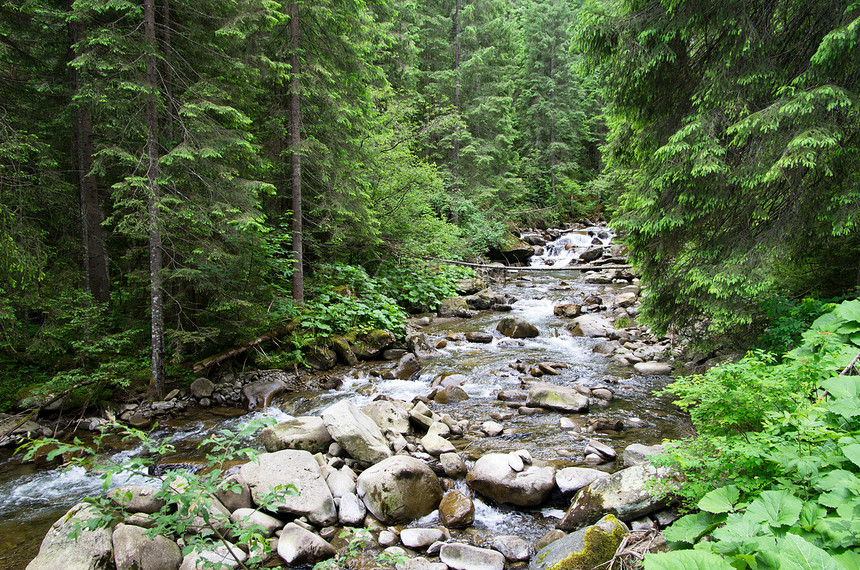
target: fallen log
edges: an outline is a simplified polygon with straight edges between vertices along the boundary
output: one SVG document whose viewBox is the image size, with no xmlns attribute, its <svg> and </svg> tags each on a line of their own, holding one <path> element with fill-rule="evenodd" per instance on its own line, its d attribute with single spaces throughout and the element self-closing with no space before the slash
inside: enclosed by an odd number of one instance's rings
<svg viewBox="0 0 860 570">
<path fill-rule="evenodd" d="M 204 359 L 196 363 L 193 367 L 194 373 L 199 374 L 213 366 L 223 361 L 241 354 L 251 348 L 273 339 L 280 335 L 288 333 L 295 329 L 297 323 L 290 323 L 289 325 L 268 331 L 259 337 L 247 342 L 236 345 L 222 352 Z"/>
</svg>

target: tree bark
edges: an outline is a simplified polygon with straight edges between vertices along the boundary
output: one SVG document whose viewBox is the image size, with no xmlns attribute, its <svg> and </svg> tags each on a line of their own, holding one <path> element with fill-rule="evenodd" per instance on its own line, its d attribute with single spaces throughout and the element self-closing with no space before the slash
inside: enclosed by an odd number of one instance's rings
<svg viewBox="0 0 860 570">
<path fill-rule="evenodd" d="M 159 206 L 161 194 L 159 184 L 160 171 L 159 166 L 157 88 L 157 64 L 156 55 L 158 47 L 156 39 L 155 22 L 155 0 L 144 0 L 144 30 L 147 47 L 145 79 L 147 91 L 145 109 L 147 128 L 146 150 L 147 156 L 147 178 L 148 196 L 147 205 L 149 232 L 149 255 L 151 322 L 151 371 L 149 393 L 150 399 L 159 399 L 163 394 L 166 374 L 165 368 L 164 328 L 162 260 L 162 238 L 160 228 Z"/>
<path fill-rule="evenodd" d="M 555 38 L 553 38 L 550 52 L 550 78 L 551 88 L 549 113 L 550 111 L 550 139 L 549 143 L 550 157 L 551 194 L 554 198 L 556 195 L 556 159 L 554 143 L 555 143 L 555 117 L 556 95 L 555 66 Z"/>
<path fill-rule="evenodd" d="M 301 138 L 300 134 L 301 122 L 300 91 L 299 18 L 299 8 L 297 2 L 292 2 L 289 6 L 290 24 L 290 45 L 291 49 L 290 62 L 291 70 L 290 93 L 290 112 L 291 184 L 292 208 L 293 212 L 292 229 L 292 250 L 294 258 L 294 271 L 292 277 L 292 291 L 293 299 L 301 303 L 304 297 L 302 225 L 301 149 Z"/>
<path fill-rule="evenodd" d="M 459 117 L 461 115 L 461 79 L 460 75 L 461 71 L 461 29 L 462 25 L 461 18 L 461 0 L 456 0 L 455 8 L 454 27 L 454 70 L 455 74 L 454 95 L 454 106 Z M 455 191 L 459 189 L 459 153 L 460 149 L 459 126 L 458 126 L 454 136 L 452 154 L 452 168 L 454 175 L 454 181 L 453 188 Z"/>
<path fill-rule="evenodd" d="M 76 164 L 79 185 L 83 256 L 86 289 L 98 303 L 110 303 L 110 283 L 108 269 L 108 257 L 104 242 L 102 223 L 104 218 L 100 203 L 96 177 L 92 174 L 93 164 L 93 128 L 91 114 L 88 106 L 78 101 L 74 105 L 74 129 Z M 70 38 L 73 46 L 82 40 L 85 34 L 83 24 L 72 21 L 69 25 Z M 71 80 L 74 94 L 80 93 L 84 86 L 84 79 L 75 67 L 70 66 Z"/>
</svg>

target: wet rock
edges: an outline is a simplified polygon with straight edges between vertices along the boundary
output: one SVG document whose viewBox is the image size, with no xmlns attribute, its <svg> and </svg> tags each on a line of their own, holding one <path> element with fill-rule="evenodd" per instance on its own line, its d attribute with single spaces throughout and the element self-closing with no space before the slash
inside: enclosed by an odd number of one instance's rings
<svg viewBox="0 0 860 570">
<path fill-rule="evenodd" d="M 534 556 L 528 570 L 591 570 L 597 567 L 601 567 L 613 558 L 618 547 L 629 533 L 627 526 L 612 515 L 607 515 L 593 526 L 577 531 L 551 543 Z"/>
<path fill-rule="evenodd" d="M 412 549 L 424 549 L 436 542 L 445 539 L 445 533 L 439 529 L 429 528 L 408 528 L 402 530 L 400 534 L 400 540 L 405 547 Z"/>
<path fill-rule="evenodd" d="M 638 299 L 637 295 L 635 293 L 631 293 L 622 293 L 616 296 L 614 303 L 616 307 L 621 307 L 623 308 L 630 307 L 636 303 Z"/>
<path fill-rule="evenodd" d="M 476 315 L 475 311 L 469 309 L 465 298 L 461 297 L 451 297 L 443 299 L 439 306 L 438 313 L 440 317 L 447 318 L 455 317 L 456 318 L 470 318 Z"/>
<path fill-rule="evenodd" d="M 636 519 L 661 509 L 668 503 L 669 498 L 660 494 L 654 494 L 652 490 L 655 484 L 668 485 L 677 484 L 677 476 L 673 471 L 666 469 L 658 469 L 648 466 L 640 465 L 621 470 L 605 478 L 598 479 L 582 489 L 576 496 L 568 510 L 557 526 L 563 530 L 571 530 L 581 528 L 597 520 L 605 513 L 610 513 L 625 521 Z"/>
<path fill-rule="evenodd" d="M 494 246 L 489 250 L 488 255 L 492 261 L 502 261 L 506 264 L 519 263 L 525 262 L 534 255 L 534 248 L 513 234 L 509 233 L 503 236 L 499 245 Z"/>
<path fill-rule="evenodd" d="M 440 523 L 449 528 L 464 528 L 469 526 L 473 523 L 474 517 L 474 503 L 469 497 L 457 489 L 447 491 L 444 495 L 439 505 L 439 519 Z"/>
<path fill-rule="evenodd" d="M 605 355 L 610 355 L 621 347 L 620 343 L 617 341 L 610 341 L 602 341 L 595 344 L 592 349 L 592 352 Z"/>
<path fill-rule="evenodd" d="M 668 363 L 653 361 L 647 362 L 639 362 L 634 365 L 634 370 L 638 373 L 647 376 L 662 376 L 671 374 L 672 370 L 672 366 Z"/>
<path fill-rule="evenodd" d="M 230 514 L 230 520 L 239 528 L 249 530 L 256 526 L 262 527 L 262 532 L 265 536 L 270 537 L 274 535 L 276 530 L 283 528 L 284 524 L 281 520 L 252 508 L 240 508 Z"/>
<path fill-rule="evenodd" d="M 595 261 L 599 259 L 603 256 L 604 249 L 601 244 L 600 246 L 596 246 L 590 247 L 586 250 L 580 254 L 579 259 L 581 262 L 588 263 Z"/>
<path fill-rule="evenodd" d="M 304 351 L 304 358 L 310 368 L 315 370 L 324 371 L 334 368 L 337 362 L 337 354 L 330 345 L 320 343 L 308 346 Z"/>
<path fill-rule="evenodd" d="M 552 529 L 546 533 L 539 539 L 535 545 L 535 551 L 540 552 L 547 546 L 560 539 L 565 537 L 568 534 L 558 529 Z"/>
<path fill-rule="evenodd" d="M 492 334 L 484 332 L 467 332 L 465 335 L 466 340 L 471 343 L 488 344 L 492 343 L 494 338 Z"/>
<path fill-rule="evenodd" d="M 407 380 L 420 371 L 421 367 L 416 356 L 411 353 L 406 353 L 398 362 L 398 363 L 394 369 L 383 374 L 383 378 L 388 379 L 398 379 Z"/>
<path fill-rule="evenodd" d="M 505 390 L 501 391 L 497 394 L 497 398 L 502 401 L 522 404 L 526 403 L 528 396 L 528 392 L 524 390 Z"/>
<path fill-rule="evenodd" d="M 658 445 L 648 446 L 640 444 L 631 444 L 623 451 L 623 457 L 624 467 L 629 467 L 637 465 L 649 465 L 651 456 L 659 455 L 665 452 L 665 445 Z"/>
<path fill-rule="evenodd" d="M 556 485 L 563 494 L 567 495 L 571 494 L 588 485 L 597 479 L 609 477 L 609 473 L 596 469 L 577 467 L 567 467 L 556 471 Z"/>
<path fill-rule="evenodd" d="M 335 548 L 319 536 L 294 523 L 289 523 L 284 528 L 278 540 L 277 549 L 278 555 L 289 565 L 313 564 L 334 557 L 337 552 Z"/>
<path fill-rule="evenodd" d="M 487 310 L 498 304 L 502 304 L 506 301 L 503 296 L 488 289 L 485 289 L 475 294 L 464 297 L 469 308 L 477 310 Z"/>
<path fill-rule="evenodd" d="M 592 397 L 608 402 L 612 400 L 614 396 L 613 392 L 606 388 L 596 388 L 592 390 Z"/>
<path fill-rule="evenodd" d="M 566 328 L 573 336 L 580 336 L 592 338 L 606 337 L 610 339 L 619 339 L 619 331 L 611 324 L 609 320 L 602 316 L 590 314 L 585 314 L 574 319 Z"/>
<path fill-rule="evenodd" d="M 527 405 L 531 407 L 539 407 L 548 408 L 565 412 L 584 412 L 588 410 L 588 396 L 580 393 L 575 389 L 541 382 L 535 382 L 530 385 L 530 389 L 528 394 Z"/>
<path fill-rule="evenodd" d="M 533 338 L 539 336 L 539 332 L 536 326 L 523 319 L 516 317 L 506 317 L 501 320 L 497 326 L 497 330 L 502 334 L 508 337 L 517 339 L 526 338 Z"/>
<path fill-rule="evenodd" d="M 364 334 L 351 339 L 350 345 L 358 359 L 363 360 L 370 360 L 379 358 L 384 350 L 396 342 L 396 337 L 391 331 L 380 329 L 374 329 Z"/>
<path fill-rule="evenodd" d="M 554 481 L 555 469 L 550 466 L 531 465 L 520 472 L 513 471 L 509 463 L 508 454 L 492 453 L 483 456 L 477 461 L 466 477 L 467 484 L 477 492 L 500 503 L 505 503 L 521 506 L 535 506 L 544 502 L 550 495 L 555 485 Z"/>
<path fill-rule="evenodd" d="M 285 382 L 279 379 L 272 379 L 270 380 L 259 380 L 251 383 L 243 387 L 242 392 L 249 411 L 264 409 L 269 406 L 274 398 L 287 390 L 287 386 Z"/>
<path fill-rule="evenodd" d="M 434 397 L 434 401 L 439 404 L 444 404 L 457 403 L 468 400 L 469 396 L 463 389 L 458 386 L 448 386 L 437 392 Z"/>
<path fill-rule="evenodd" d="M 416 557 L 414 558 L 408 558 L 396 564 L 395 570 L 448 570 L 448 566 L 443 563 L 434 563 L 423 557 Z"/>
<path fill-rule="evenodd" d="M 617 455 L 616 451 L 612 447 L 597 440 L 592 439 L 587 442 L 584 452 L 586 454 L 595 453 L 608 460 L 614 459 Z"/>
<path fill-rule="evenodd" d="M 603 418 L 596 418 L 588 420 L 586 430 L 587 433 L 610 431 L 622 431 L 624 428 L 624 422 L 620 420 L 615 420 Z"/>
<path fill-rule="evenodd" d="M 554 306 L 553 311 L 554 315 L 563 318 L 574 318 L 580 316 L 582 313 L 582 308 L 579 304 L 573 303 L 567 303 Z"/>
<path fill-rule="evenodd" d="M 494 550 L 484 549 L 461 543 L 451 543 L 442 545 L 440 552 L 440 560 L 450 568 L 454 570 L 504 570 L 505 558 L 501 553 Z"/>
<path fill-rule="evenodd" d="M 341 363 L 350 366 L 354 366 L 358 363 L 358 359 L 351 347 L 347 339 L 341 336 L 334 336 L 329 339 L 332 349 Z"/>
<path fill-rule="evenodd" d="M 382 430 L 391 430 L 403 434 L 408 433 L 410 429 L 409 418 L 409 411 L 405 403 L 397 400 L 377 400 L 363 407 L 362 412 L 371 418 L 378 426 Z"/>
<path fill-rule="evenodd" d="M 442 498 L 442 491 L 438 478 L 425 462 L 413 457 L 398 455 L 389 458 L 367 469 L 357 479 L 357 494 L 364 502 L 370 512 L 379 520 L 387 524 L 406 522 L 417 519 L 428 514 L 437 508 Z"/>
<path fill-rule="evenodd" d="M 398 361 L 405 356 L 409 352 L 403 348 L 390 348 L 384 350 L 382 354 L 382 359 L 388 361 Z"/>
<path fill-rule="evenodd" d="M 296 449 L 303 450 L 313 453 L 325 452 L 333 440 L 321 418 L 313 416 L 301 416 L 264 428 L 260 434 L 260 438 L 267 451 L 272 452 L 288 449 Z"/>
<path fill-rule="evenodd" d="M 449 374 L 447 375 L 441 376 L 434 380 L 434 385 L 443 388 L 450 386 L 461 386 L 469 382 L 468 376 L 461 374 Z"/>
<path fill-rule="evenodd" d="M 92 505 L 80 503 L 71 508 L 67 513 L 53 524 L 42 541 L 38 555 L 27 565 L 26 570 L 107 570 L 112 564 L 113 558 L 111 531 L 108 527 L 90 531 L 84 529 L 76 539 L 69 537 L 77 525 L 99 516 Z"/>
<path fill-rule="evenodd" d="M 531 547 L 529 543 L 520 537 L 512 535 L 501 535 L 493 537 L 492 548 L 503 554 L 508 561 L 514 562 L 528 560 L 531 554 Z"/>
<path fill-rule="evenodd" d="M 288 483 L 294 484 L 300 494 L 293 496 L 281 496 L 272 503 L 278 512 L 306 516 L 313 524 L 324 526 L 336 522 L 337 515 L 332 495 L 317 462 L 309 452 L 300 450 L 284 450 L 273 453 L 260 454 L 256 462 L 250 462 L 240 466 L 240 475 L 248 484 L 255 502 L 260 504 L 264 496 L 273 492 L 276 488 Z"/>
<path fill-rule="evenodd" d="M 332 438 L 356 460 L 368 464 L 373 464 L 391 456 L 391 451 L 383 434 L 376 422 L 365 414 L 349 401 L 342 400 L 323 411 L 321 415 L 323 421 Z"/>
<path fill-rule="evenodd" d="M 180 549 L 174 541 L 162 536 L 148 537 L 145 528 L 123 524 L 118 524 L 114 530 L 112 540 L 116 570 L 159 570 L 176 568 L 182 563 L 183 557 Z"/>
<path fill-rule="evenodd" d="M 199 377 L 193 381 L 190 387 L 190 391 L 193 396 L 198 399 L 211 397 L 215 389 L 215 385 L 208 379 L 204 377 Z"/>
</svg>

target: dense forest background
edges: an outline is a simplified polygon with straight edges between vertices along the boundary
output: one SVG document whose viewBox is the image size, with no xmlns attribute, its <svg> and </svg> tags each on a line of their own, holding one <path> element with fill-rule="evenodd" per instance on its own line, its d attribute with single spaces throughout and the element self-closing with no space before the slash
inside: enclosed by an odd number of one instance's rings
<svg viewBox="0 0 860 570">
<path fill-rule="evenodd" d="M 289 346 L 266 357 L 271 366 L 294 360 L 308 341 L 356 326 L 402 327 L 403 309 L 430 309 L 447 293 L 453 272 L 432 269 L 426 259 L 474 257 L 508 240 L 511 227 L 549 226 L 597 214 L 612 216 L 649 288 L 643 318 L 658 329 L 752 337 L 804 297 L 850 296 L 860 277 L 860 136 L 857 2 L 653 2 L 602 0 L 405 0 L 399 3 L 323 0 L 308 3 L 270 0 L 6 1 L 0 7 L 0 341 L 6 403 L 24 385 L 51 379 L 60 386 L 95 377 L 161 392 L 167 374 L 182 375 L 193 360 L 289 323 L 302 322 Z M 350 285 L 350 295 L 332 296 L 333 286 Z"/>
</svg>

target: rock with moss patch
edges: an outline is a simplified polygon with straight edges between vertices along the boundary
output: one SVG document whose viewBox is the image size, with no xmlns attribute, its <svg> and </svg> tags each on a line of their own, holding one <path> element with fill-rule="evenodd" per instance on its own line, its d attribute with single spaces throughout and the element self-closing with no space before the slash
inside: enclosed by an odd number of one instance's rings
<svg viewBox="0 0 860 570">
<path fill-rule="evenodd" d="M 366 470 L 357 479 L 357 494 L 364 502 L 370 512 L 378 519 L 387 524 L 412 521 L 428 514 L 437 509 L 442 498 L 442 489 L 437 476 L 425 462 L 410 456 L 397 455 L 380 462 Z"/>
<path fill-rule="evenodd" d="M 384 350 L 396 342 L 396 336 L 390 331 L 382 329 L 372 329 L 366 333 L 355 337 L 350 344 L 351 348 L 358 359 L 363 360 L 369 360 L 379 358 Z"/>
<path fill-rule="evenodd" d="M 79 503 L 52 525 L 42 542 L 38 556 L 27 565 L 27 570 L 55 570 L 61 568 L 68 570 L 92 570 L 107 569 L 113 565 L 112 534 L 111 529 L 102 527 L 94 530 L 86 530 L 86 526 L 91 519 L 102 516 L 91 504 Z M 70 536 L 78 524 L 84 528 L 75 539 Z"/>
<path fill-rule="evenodd" d="M 303 416 L 284 421 L 272 426 L 268 426 L 261 431 L 260 438 L 267 451 L 272 452 L 288 449 L 298 449 L 316 453 L 326 451 L 333 440 L 321 418 L 314 416 Z"/>
<path fill-rule="evenodd" d="M 628 527 L 609 513 L 594 525 L 577 531 L 551 543 L 534 556 L 529 566 L 529 570 L 590 570 L 599 567 L 611 560 L 615 554 L 619 545 L 629 533 Z"/>
</svg>

